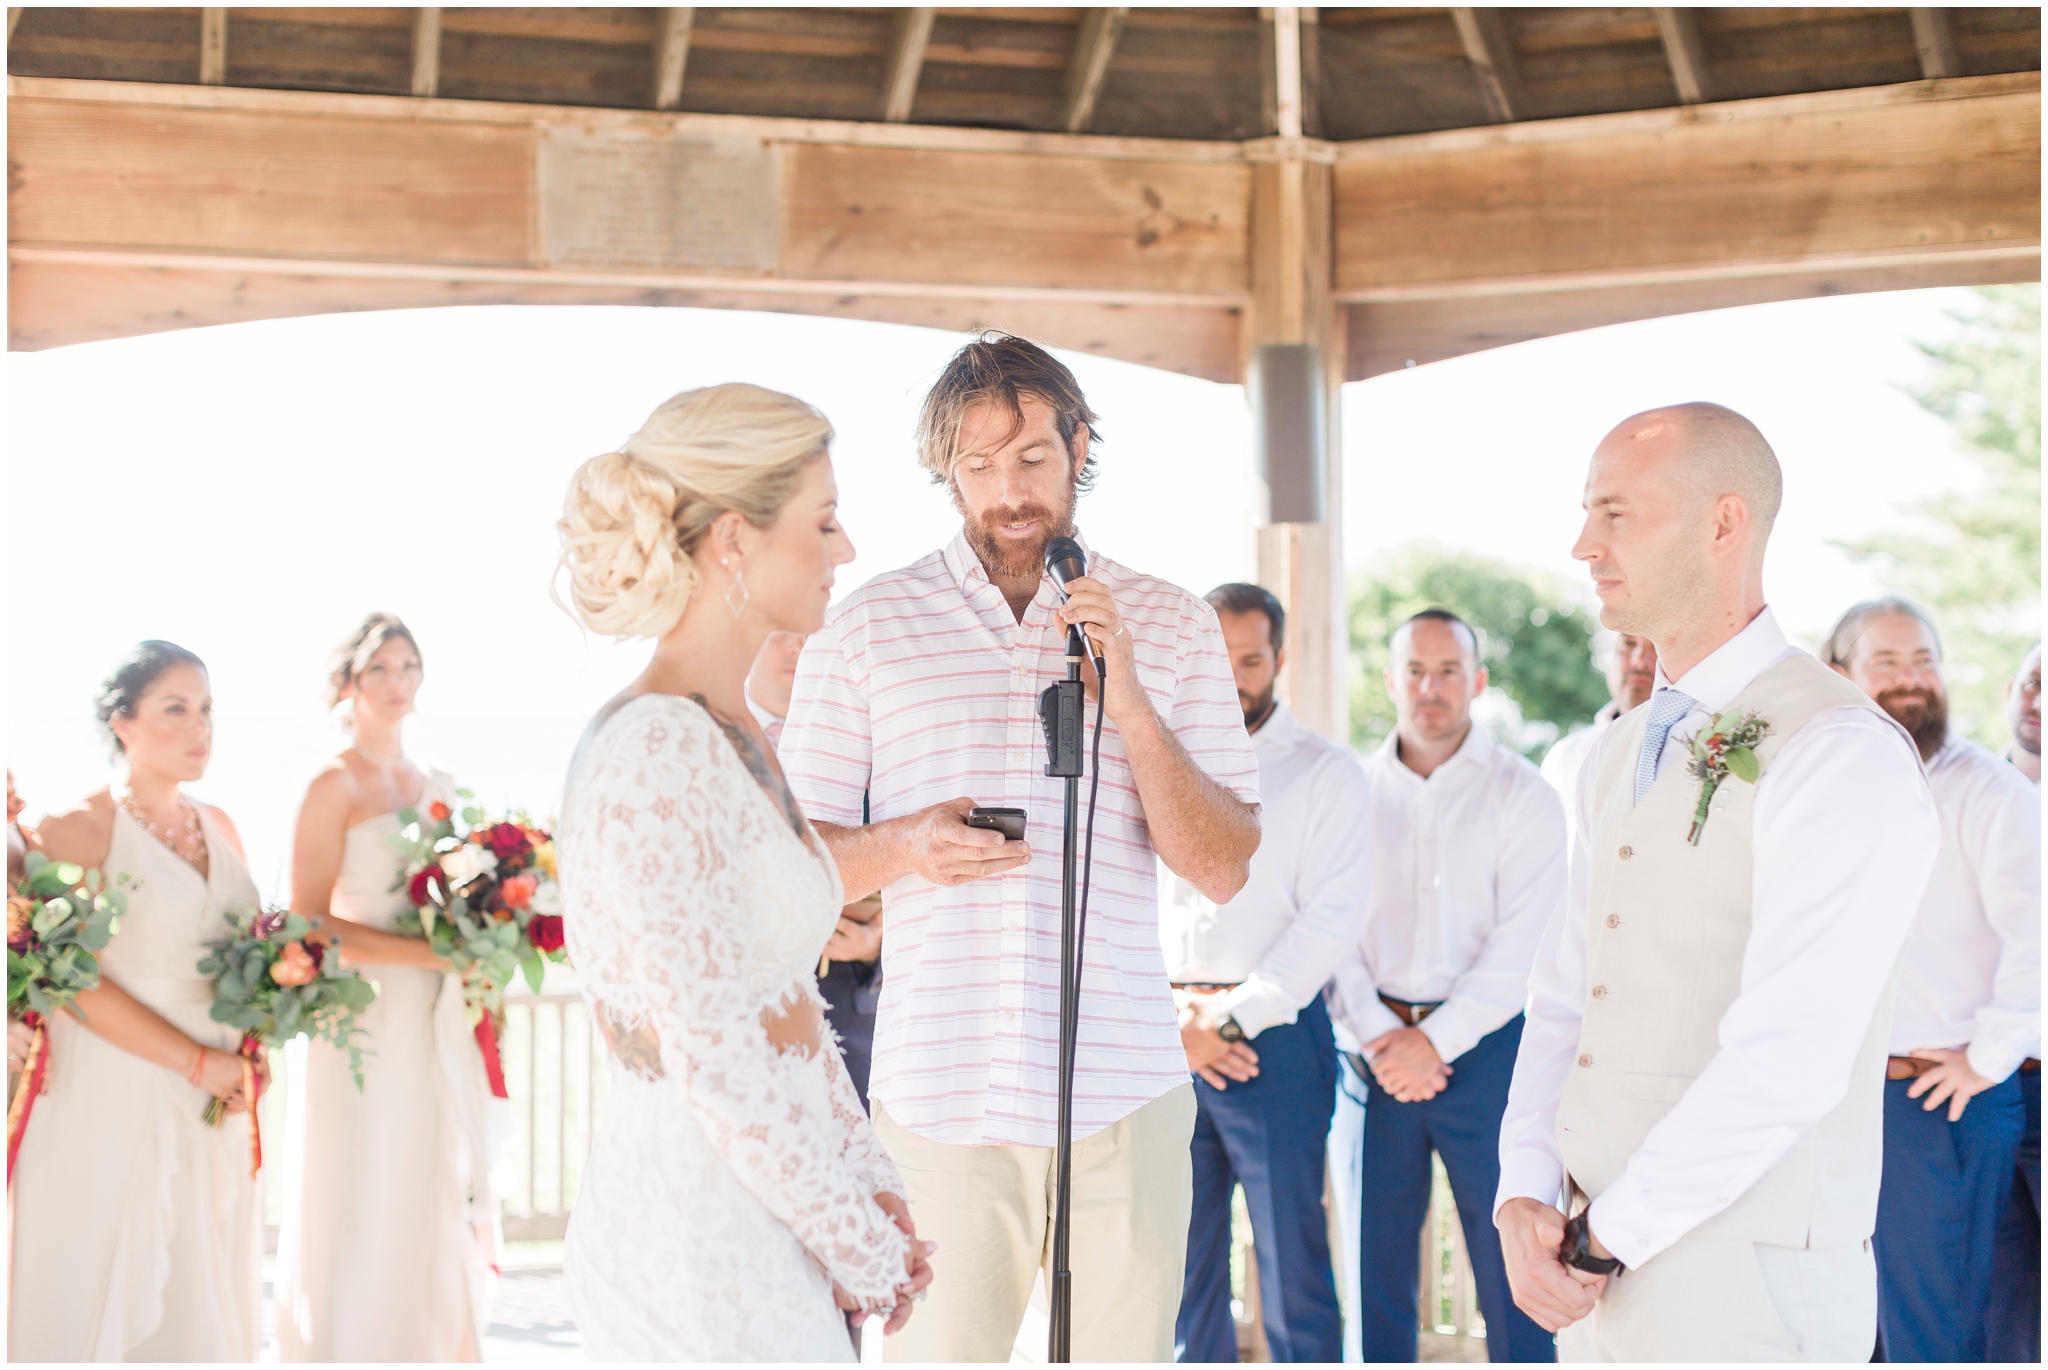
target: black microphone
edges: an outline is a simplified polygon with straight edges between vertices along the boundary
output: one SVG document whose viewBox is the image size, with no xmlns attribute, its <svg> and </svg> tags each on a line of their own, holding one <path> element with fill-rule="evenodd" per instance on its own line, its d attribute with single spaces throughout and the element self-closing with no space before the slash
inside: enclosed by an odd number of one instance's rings
<svg viewBox="0 0 2048 1370">
<path fill-rule="evenodd" d="M 1056 537 L 1047 544 L 1044 555 L 1047 571 L 1064 592 L 1069 582 L 1086 574 L 1086 554 L 1076 540 L 1070 537 Z M 1069 624 L 1066 653 L 1071 658 L 1086 658 L 1089 654 L 1086 636 L 1078 624 Z"/>
</svg>

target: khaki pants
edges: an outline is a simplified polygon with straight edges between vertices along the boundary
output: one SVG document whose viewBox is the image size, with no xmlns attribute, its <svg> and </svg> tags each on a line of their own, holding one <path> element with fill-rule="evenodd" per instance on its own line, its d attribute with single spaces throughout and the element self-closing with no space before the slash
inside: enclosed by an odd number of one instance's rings
<svg viewBox="0 0 2048 1370">
<path fill-rule="evenodd" d="M 873 1104 L 873 1126 L 902 1175 L 920 1237 L 937 1241 L 932 1288 L 903 1331 L 885 1342 L 885 1358 L 892 1362 L 1008 1362 L 1038 1273 L 1044 1267 L 1050 1285 L 1056 1151 L 1051 1148 L 949 1145 L 922 1138 L 893 1123 L 879 1100 Z M 1073 1146 L 1070 1248 L 1073 1359 L 1077 1362 L 1171 1362 L 1182 1286 L 1192 1197 L 1191 1141 L 1197 1105 L 1191 1083 L 1175 1089 Z"/>
<path fill-rule="evenodd" d="M 1868 1242 L 1826 1249 L 1800 1249 L 1732 1240 L 1689 1237 L 1611 1283 L 1591 1315 L 1558 1335 L 1560 1361 L 1644 1362 L 1869 1362 L 1876 1341 L 1876 1269 Z"/>
</svg>

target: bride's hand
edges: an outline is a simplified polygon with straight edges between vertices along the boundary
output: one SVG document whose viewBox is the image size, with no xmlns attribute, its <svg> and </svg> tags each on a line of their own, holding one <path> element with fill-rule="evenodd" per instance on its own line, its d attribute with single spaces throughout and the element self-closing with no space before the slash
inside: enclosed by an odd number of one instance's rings
<svg viewBox="0 0 2048 1370">
<path fill-rule="evenodd" d="M 928 1257 L 936 1250 L 937 1242 L 919 1240 L 906 1200 L 900 1195 L 884 1191 L 874 1195 L 876 1204 L 887 1212 L 909 1239 L 906 1261 L 906 1281 L 897 1287 L 899 1298 L 884 1328 L 885 1335 L 893 1334 L 906 1324 L 912 1314 L 914 1302 L 920 1299 L 933 1280 L 933 1273 Z"/>
</svg>

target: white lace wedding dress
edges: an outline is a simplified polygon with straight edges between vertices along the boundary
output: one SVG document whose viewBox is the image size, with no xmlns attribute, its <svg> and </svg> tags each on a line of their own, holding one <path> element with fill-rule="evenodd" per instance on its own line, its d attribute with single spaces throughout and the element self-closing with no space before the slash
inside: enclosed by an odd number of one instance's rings
<svg viewBox="0 0 2048 1370">
<path fill-rule="evenodd" d="M 883 1308 L 903 1279 L 907 1241 L 872 1196 L 903 1187 L 869 1127 L 830 1033 L 816 1054 L 775 1049 L 761 1022 L 762 1011 L 807 997 L 824 1017 L 813 974 L 843 899 L 836 868 L 814 836 L 801 838 L 706 710 L 678 696 L 641 695 L 599 721 L 571 777 L 556 838 L 569 946 L 587 1002 L 618 1028 L 649 1030 L 659 1039 L 659 1075 L 610 1060 L 610 1094 L 568 1227 L 565 1265 L 575 1315 L 591 1360 L 851 1361 L 853 1351 L 830 1284 Z"/>
</svg>

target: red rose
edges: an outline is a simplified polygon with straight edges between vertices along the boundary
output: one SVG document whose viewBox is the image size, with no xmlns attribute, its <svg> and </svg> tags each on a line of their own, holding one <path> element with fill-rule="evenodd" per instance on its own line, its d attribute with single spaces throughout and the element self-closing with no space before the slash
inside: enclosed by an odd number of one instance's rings
<svg viewBox="0 0 2048 1370">
<path fill-rule="evenodd" d="M 435 890 L 446 888 L 446 878 L 438 865 L 429 864 L 413 876 L 408 887 L 408 897 L 413 906 L 418 907 L 441 902 L 435 896 Z"/>
<path fill-rule="evenodd" d="M 430 817 L 437 822 L 446 821 L 451 815 L 451 808 L 444 802 L 435 799 L 429 806 Z"/>
<path fill-rule="evenodd" d="M 303 943 L 310 957 L 316 972 L 324 967 L 324 958 L 325 944 L 315 940 L 307 939 Z"/>
<path fill-rule="evenodd" d="M 534 946 L 543 953 L 552 953 L 562 950 L 565 944 L 564 920 L 561 916 L 547 915 L 535 915 L 530 920 L 527 928 L 529 939 Z"/>
<path fill-rule="evenodd" d="M 522 828 L 516 824 L 507 822 L 492 825 L 482 831 L 481 838 L 482 844 L 488 847 L 501 864 L 524 860 L 533 853 L 533 845 Z"/>
</svg>

